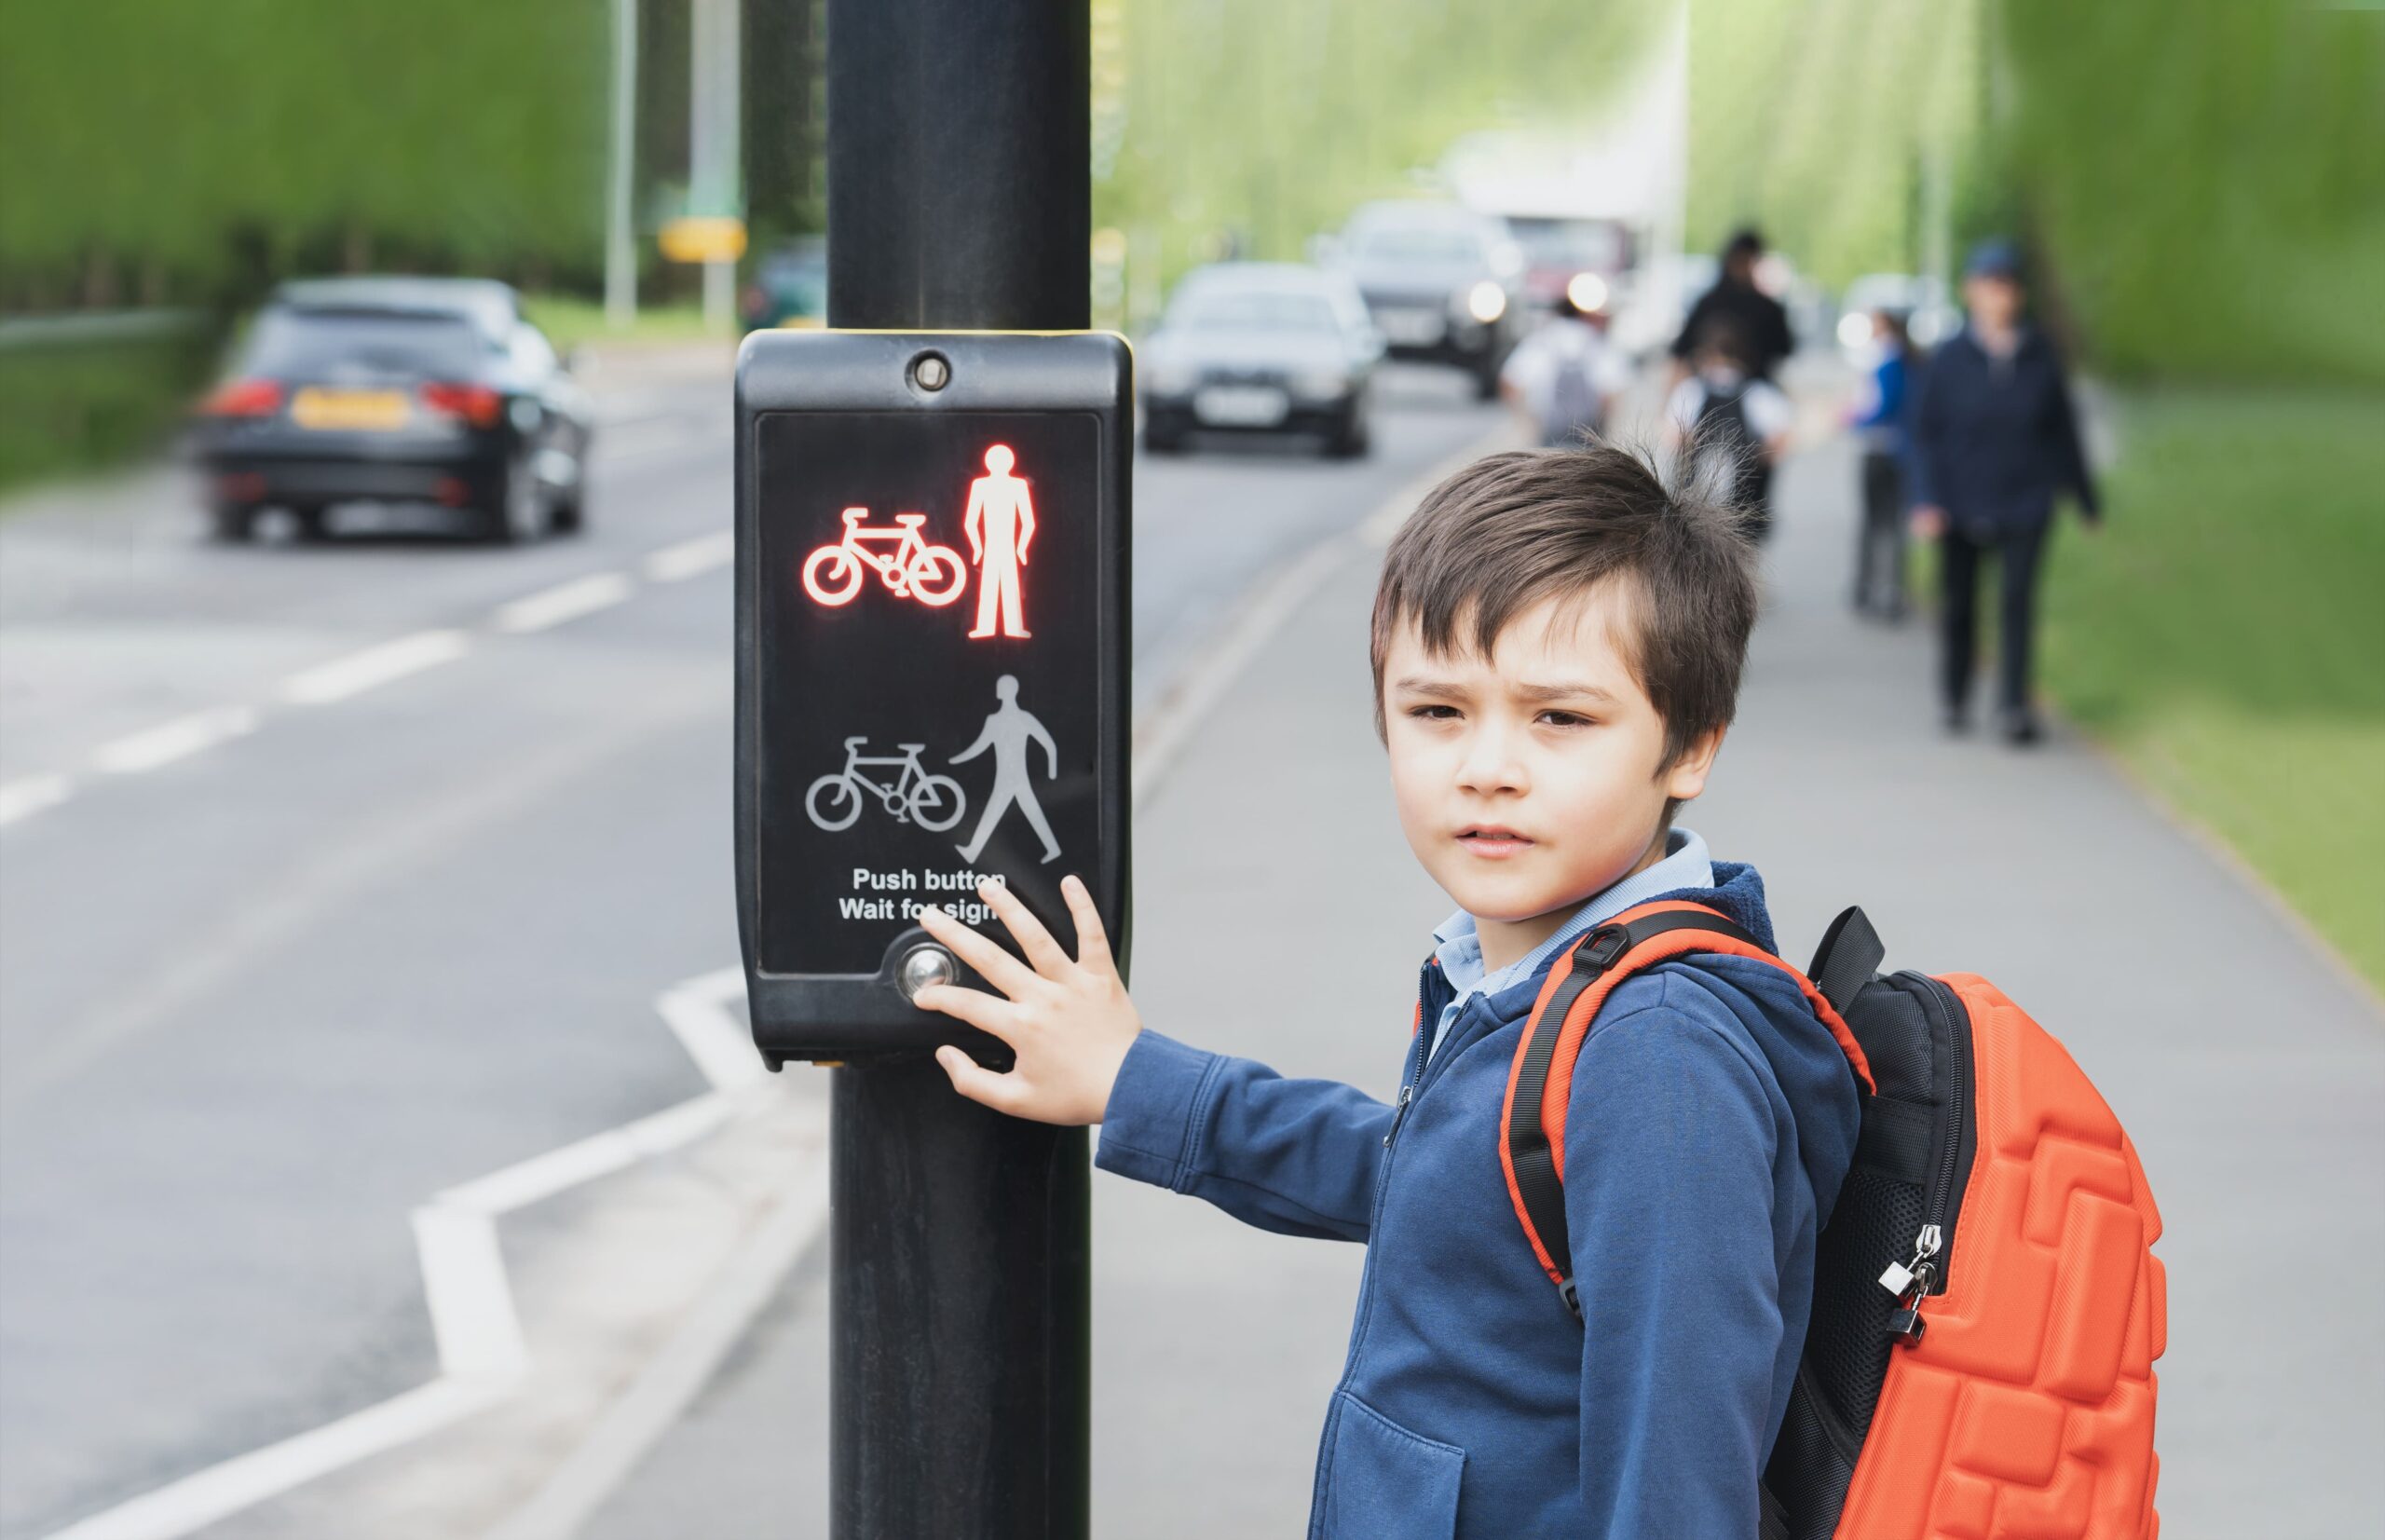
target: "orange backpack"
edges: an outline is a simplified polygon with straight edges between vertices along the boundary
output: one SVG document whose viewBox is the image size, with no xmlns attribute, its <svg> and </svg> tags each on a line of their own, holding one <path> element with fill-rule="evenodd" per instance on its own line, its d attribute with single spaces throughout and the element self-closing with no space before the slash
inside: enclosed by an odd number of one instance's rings
<svg viewBox="0 0 2385 1540">
<path fill-rule="evenodd" d="M 1838 1042 L 1864 1091 L 1856 1155 L 1818 1243 L 1811 1316 L 1792 1396 L 1762 1482 L 1763 1540 L 2149 1540 L 2157 1534 L 2154 1370 L 2167 1331 L 2163 1269 L 2148 1250 L 2161 1226 L 2135 1152 L 2109 1109 L 2059 1043 L 1992 985 L 1971 974 L 1875 974 L 1885 950 L 1860 909 L 1847 909 L 1827 931 L 1809 974 L 1799 973 L 1716 910 L 1680 902 L 1642 905 L 1589 932 L 1551 967 L 1513 1063 L 1503 1117 L 1501 1159 L 1516 1212 L 1536 1256 L 1578 1318 L 1561 1186 L 1565 1123 L 1574 1066 L 1604 999 L 1626 976 L 1688 953 L 1757 958 L 1788 973 Z"/>
</svg>

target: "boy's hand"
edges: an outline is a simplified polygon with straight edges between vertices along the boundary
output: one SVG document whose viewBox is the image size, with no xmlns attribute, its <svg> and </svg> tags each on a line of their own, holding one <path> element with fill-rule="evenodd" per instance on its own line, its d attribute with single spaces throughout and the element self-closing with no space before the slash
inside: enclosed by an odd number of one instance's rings
<svg viewBox="0 0 2385 1540">
<path fill-rule="evenodd" d="M 985 1029 L 1013 1048 L 1016 1063 L 1007 1074 L 988 1070 L 955 1045 L 937 1049 L 936 1057 L 961 1094 L 1010 1115 L 1056 1124 L 1079 1125 L 1101 1123 L 1116 1077 L 1141 1024 L 1116 970 L 1104 928 L 1085 886 L 1072 875 L 1061 886 L 1079 937 L 1079 956 L 1072 961 L 1016 896 L 1000 884 L 981 883 L 977 894 L 1003 920 L 1033 968 L 933 905 L 919 913 L 922 926 L 1009 999 L 953 985 L 921 988 L 914 1002 Z"/>
<path fill-rule="evenodd" d="M 1944 511 L 1936 505 L 1922 505 L 1914 509 L 1910 515 L 1911 528 L 1921 538 L 1939 538 L 1946 533 L 1949 522 Z"/>
</svg>

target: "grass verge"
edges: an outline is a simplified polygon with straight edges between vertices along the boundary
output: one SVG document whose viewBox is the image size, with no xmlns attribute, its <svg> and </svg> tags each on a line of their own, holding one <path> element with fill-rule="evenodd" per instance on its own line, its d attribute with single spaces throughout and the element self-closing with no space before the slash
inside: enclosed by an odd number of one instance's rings
<svg viewBox="0 0 2385 1540">
<path fill-rule="evenodd" d="M 2106 485 L 2109 523 L 2098 536 L 2063 530 L 2064 549 L 2049 565 L 2044 659 L 2047 685 L 2072 716 L 2102 737 L 2156 790 L 2217 834 L 2269 881 L 2374 987 L 2385 991 L 2385 505 L 2384 393 L 2205 391 L 2139 395 L 2122 403 L 2123 456 Z"/>
</svg>

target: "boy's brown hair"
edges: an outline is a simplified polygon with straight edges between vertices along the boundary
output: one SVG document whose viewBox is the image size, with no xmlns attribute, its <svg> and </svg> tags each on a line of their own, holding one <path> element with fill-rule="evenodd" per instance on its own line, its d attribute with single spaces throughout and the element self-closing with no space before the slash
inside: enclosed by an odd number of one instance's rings
<svg viewBox="0 0 2385 1540">
<path fill-rule="evenodd" d="M 1646 457 L 1601 443 L 1584 448 L 1504 453 L 1475 461 L 1434 488 L 1398 531 L 1387 553 L 1373 609 L 1370 647 L 1378 734 L 1383 733 L 1383 674 L 1390 640 L 1403 622 L 1414 620 L 1428 653 L 1470 647 L 1488 657 L 1509 621 L 1546 599 L 1581 596 L 1607 582 L 1621 583 L 1631 622 L 1615 642 L 1665 725 L 1665 756 L 1655 774 L 1678 763 L 1701 737 L 1732 722 L 1747 646 L 1759 606 L 1754 551 L 1735 511 L 1695 488 L 1670 488 Z"/>
</svg>

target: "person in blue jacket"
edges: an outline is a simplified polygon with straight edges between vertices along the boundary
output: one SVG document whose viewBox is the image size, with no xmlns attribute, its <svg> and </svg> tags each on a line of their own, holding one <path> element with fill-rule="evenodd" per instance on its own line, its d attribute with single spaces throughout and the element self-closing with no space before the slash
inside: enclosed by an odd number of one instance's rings
<svg viewBox="0 0 2385 1540">
<path fill-rule="evenodd" d="M 2010 241 L 1982 241 L 1968 259 L 1963 288 L 1967 317 L 1965 330 L 1935 351 L 1920 391 L 1915 427 L 1915 530 L 1941 543 L 1942 721 L 1950 733 L 1968 730 L 1976 633 L 1976 593 L 1982 566 L 1992 557 L 1999 569 L 1999 716 L 2004 736 L 2016 747 L 2036 743 L 2041 734 L 2032 698 L 2037 584 L 2057 496 L 2070 494 L 2090 530 L 2100 525 L 2100 503 L 2086 458 L 2062 361 L 2049 338 L 2027 321 L 2022 253 Z"/>
<path fill-rule="evenodd" d="M 1897 623 L 1906 614 L 1905 560 L 1906 495 L 1912 454 L 1911 423 L 1918 362 L 1904 314 L 1883 307 L 1871 314 L 1873 357 L 1866 388 L 1848 420 L 1862 448 L 1860 474 L 1861 503 L 1853 602 L 1857 613 Z"/>
<path fill-rule="evenodd" d="M 1629 976 L 1610 996 L 1574 1066 L 1562 1176 L 1579 1320 L 1539 1264 L 1512 1207 L 1499 1157 L 1502 1104 L 1520 1039 L 1553 959 L 1606 918 L 1659 896 L 1709 904 L 1773 946 L 1762 880 L 1750 865 L 1720 860 L 1674 814 L 1705 788 L 1732 717 L 1758 593 L 1752 549 L 1730 511 L 1668 489 L 1643 458 L 1601 446 L 1493 455 L 1429 493 L 1388 551 L 1371 623 L 1377 715 L 1406 842 L 1458 907 L 1433 935 L 1399 1097 L 1390 1105 L 1338 1082 L 1282 1078 L 1258 1062 L 1209 1053 L 1141 1025 L 1083 883 L 1063 883 L 1078 942 L 1071 955 L 1002 886 L 979 891 L 1010 929 L 1024 960 L 937 910 L 922 921 L 994 988 L 922 989 L 917 1002 L 987 1029 L 1015 1051 L 1005 1073 L 948 1047 L 937 1056 L 960 1093 L 1021 1118 L 1103 1125 L 1097 1164 L 1111 1172 L 1198 1196 L 1265 1230 L 1368 1246 L 1345 1368 L 1326 1411 L 1308 1533 L 1322 1540 L 1657 1540 L 1756 1536 L 1760 1479 L 1792 1387 L 1812 1300 L 1815 1243 L 1852 1157 L 1860 1113 L 1855 1072 L 1791 977 L 1767 961 L 1702 953 Z"/>
</svg>

